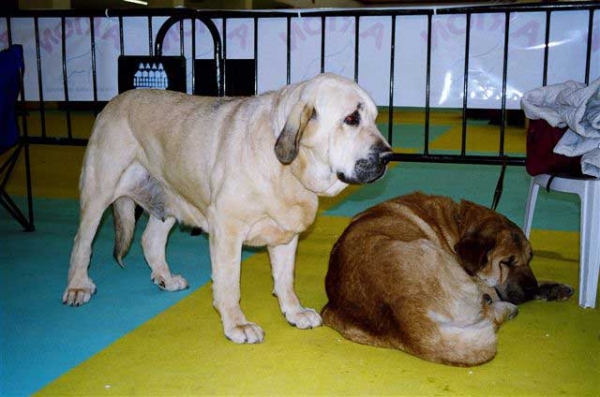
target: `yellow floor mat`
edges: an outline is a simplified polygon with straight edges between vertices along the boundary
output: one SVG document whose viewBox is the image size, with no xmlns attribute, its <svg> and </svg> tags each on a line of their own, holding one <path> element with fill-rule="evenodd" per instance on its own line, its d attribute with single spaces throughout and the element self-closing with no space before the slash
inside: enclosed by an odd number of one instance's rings
<svg viewBox="0 0 600 397">
<path fill-rule="evenodd" d="M 468 155 L 474 152 L 499 153 L 500 145 L 500 127 L 492 125 L 471 125 L 467 127 L 466 136 L 466 144 L 465 149 Z M 506 127 L 505 131 L 504 150 L 504 154 L 525 154 L 525 149 L 526 134 L 524 128 L 514 127 Z M 462 125 L 455 125 L 435 141 L 431 146 L 431 150 L 445 150 L 460 151 L 462 139 Z"/>
<path fill-rule="evenodd" d="M 303 331 L 290 327 L 281 315 L 275 298 L 271 296 L 272 284 L 267 255 L 261 252 L 242 264 L 242 305 L 249 319 L 260 324 L 266 332 L 266 341 L 258 345 L 237 345 L 224 339 L 218 314 L 212 309 L 210 285 L 205 286 L 41 390 L 39 396 L 71 395 L 76 396 L 99 395 L 163 395 L 167 396 L 208 395 L 474 395 L 540 396 L 559 395 L 596 396 L 600 389 L 600 311 L 579 309 L 575 295 L 570 301 L 557 303 L 531 302 L 521 306 L 519 315 L 500 329 L 498 355 L 493 361 L 480 367 L 460 368 L 428 363 L 400 351 L 363 346 L 347 341 L 327 327 Z M 323 283 L 330 248 L 348 222 L 347 218 L 321 216 L 306 237 L 301 241 L 297 261 L 297 292 L 306 306 L 320 309 L 326 301 Z M 577 286 L 578 233 L 533 230 L 532 240 L 535 250 L 534 269 L 539 279 L 555 279 Z"/>
<path fill-rule="evenodd" d="M 78 183 L 85 147 L 45 145 L 30 145 L 30 152 L 31 175 L 33 186 L 32 190 L 35 197 L 55 198 L 79 198 Z M 12 175 L 7 185 L 7 193 L 19 196 L 26 196 L 25 159 L 24 152 L 19 158 Z M 8 153 L 0 157 L 0 164 L 3 160 Z"/>
</svg>

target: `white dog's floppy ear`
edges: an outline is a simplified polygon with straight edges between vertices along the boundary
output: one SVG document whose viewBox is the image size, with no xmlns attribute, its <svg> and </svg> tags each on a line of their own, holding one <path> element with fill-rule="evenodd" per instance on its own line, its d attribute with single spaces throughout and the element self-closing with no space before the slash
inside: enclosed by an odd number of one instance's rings
<svg viewBox="0 0 600 397">
<path fill-rule="evenodd" d="M 276 156 L 281 163 L 286 165 L 291 163 L 297 156 L 299 149 L 299 143 L 306 126 L 313 115 L 314 110 L 312 106 L 310 106 L 303 102 L 297 102 L 288 116 L 282 131 L 277 139 L 274 147 Z"/>
</svg>

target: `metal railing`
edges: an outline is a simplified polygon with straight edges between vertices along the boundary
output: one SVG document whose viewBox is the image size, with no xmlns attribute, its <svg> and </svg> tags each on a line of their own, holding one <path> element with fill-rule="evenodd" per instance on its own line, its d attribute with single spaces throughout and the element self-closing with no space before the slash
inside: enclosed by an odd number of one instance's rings
<svg viewBox="0 0 600 397">
<path fill-rule="evenodd" d="M 600 46 L 600 28 L 597 20 L 598 2 L 563 2 L 557 3 L 503 3 L 480 6 L 458 7 L 427 7 L 285 10 L 251 11 L 215 11 L 183 9 L 131 9 L 96 12 L 70 10 L 14 11 L 10 13 L 0 11 L 0 22 L 5 22 L 8 45 L 13 43 L 12 25 L 19 18 L 33 18 L 36 65 L 28 64 L 25 68 L 35 68 L 37 77 L 37 100 L 30 100 L 28 95 L 22 95 L 20 101 L 22 110 L 20 127 L 29 144 L 48 144 L 85 145 L 88 138 L 74 136 L 72 110 L 85 107 L 95 114 L 102 109 L 107 100 L 99 100 L 97 71 L 103 62 L 116 63 L 115 59 L 98 58 L 94 23 L 97 18 L 118 18 L 119 55 L 126 55 L 124 42 L 128 38 L 124 28 L 124 20 L 131 17 L 146 18 L 148 30 L 148 54 L 153 55 L 161 52 L 163 39 L 170 27 L 179 24 L 180 53 L 184 56 L 184 19 L 199 19 L 210 31 L 213 46 L 219 94 L 223 94 L 227 86 L 226 63 L 228 24 L 237 19 L 249 19 L 253 21 L 254 93 L 258 93 L 259 43 L 261 39 L 260 22 L 273 18 L 284 19 L 286 26 L 286 60 L 284 66 L 268 65 L 269 68 L 285 67 L 286 83 L 292 83 L 292 23 L 299 18 L 315 18 L 320 20 L 320 72 L 326 72 L 326 34 L 328 19 L 336 17 L 350 18 L 354 24 L 354 80 L 359 83 L 361 22 L 370 17 L 385 17 L 391 19 L 391 33 L 389 49 L 389 88 L 387 104 L 380 104 L 387 113 L 387 129 L 384 133 L 393 145 L 395 117 L 400 111 L 395 102 L 397 91 L 395 76 L 396 69 L 403 66 L 397 59 L 396 36 L 399 18 L 410 16 L 426 18 L 425 65 L 424 104 L 419 108 L 423 113 L 422 124 L 423 128 L 421 150 L 408 153 L 398 151 L 391 157 L 392 161 L 503 165 L 501 179 L 506 165 L 524 165 L 524 153 L 507 153 L 505 144 L 508 110 L 506 101 L 507 93 L 508 67 L 511 55 L 509 49 L 511 17 L 520 13 L 544 13 L 545 26 L 542 86 L 548 83 L 549 55 L 551 43 L 552 16 L 562 12 L 578 11 L 587 12 L 586 42 L 585 59 L 576 60 L 585 64 L 585 83 L 589 83 L 593 73 L 592 60 L 594 46 Z M 469 107 L 468 99 L 473 18 L 479 14 L 497 14 L 503 16 L 502 58 L 497 61 L 502 63 L 500 107 L 495 109 L 500 116 L 497 151 L 480 153 L 467 150 Z M 436 111 L 431 104 L 432 48 L 433 26 L 436 17 L 450 15 L 464 16 L 466 20 L 462 74 L 462 105 L 455 110 L 460 112 L 461 138 L 459 151 L 450 153 L 431 151 L 431 127 L 432 113 Z M 92 72 L 91 85 L 92 101 L 75 101 L 70 98 L 67 64 L 66 25 L 68 18 L 84 18 L 89 20 L 90 28 L 89 46 Z M 42 69 L 40 20 L 46 18 L 60 18 L 60 50 L 62 55 L 63 101 L 47 101 L 44 97 L 44 73 Z M 63 114 L 66 119 L 64 131 L 58 134 L 48 134 L 48 109 Z M 196 26 L 193 22 L 191 38 L 191 57 L 196 60 Z M 32 121 L 27 119 L 34 112 L 39 119 L 39 133 L 31 133 Z M 153 20 L 168 17 L 155 37 L 153 31 Z M 193 92 L 196 82 L 192 61 L 191 86 Z M 217 29 L 213 21 L 221 21 L 221 30 Z"/>
</svg>

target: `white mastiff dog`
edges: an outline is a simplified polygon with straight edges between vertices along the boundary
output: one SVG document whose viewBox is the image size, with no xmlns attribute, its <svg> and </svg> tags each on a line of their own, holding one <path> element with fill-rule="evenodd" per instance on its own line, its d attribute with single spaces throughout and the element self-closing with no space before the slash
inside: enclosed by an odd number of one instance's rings
<svg viewBox="0 0 600 397">
<path fill-rule="evenodd" d="M 314 222 L 319 196 L 335 196 L 349 184 L 373 182 L 384 174 L 391 149 L 375 126 L 377 109 L 369 95 L 354 82 L 332 74 L 321 74 L 307 81 L 254 97 L 220 98 L 195 96 L 159 90 L 133 90 L 120 95 L 111 101 L 97 118 L 86 152 L 80 180 L 80 223 L 71 256 L 67 287 L 62 298 L 65 304 L 77 306 L 88 302 L 97 289 L 88 274 L 93 239 L 104 211 L 112 204 L 116 230 L 115 256 L 119 263 L 131 244 L 135 223 L 134 211 L 136 203 L 151 215 L 142 238 L 143 253 L 152 271 L 151 278 L 162 289 L 172 291 L 184 289 L 189 285 L 180 275 L 172 275 L 164 257 L 168 233 L 176 222 L 201 228 L 209 234 L 214 306 L 221 316 L 226 337 L 237 343 L 254 343 L 263 341 L 264 333 L 259 326 L 247 320 L 240 307 L 240 266 L 242 245 L 267 246 L 272 268 L 275 295 L 288 322 L 302 329 L 321 325 L 321 318 L 314 310 L 302 307 L 294 290 L 294 268 L 298 236 Z"/>
</svg>

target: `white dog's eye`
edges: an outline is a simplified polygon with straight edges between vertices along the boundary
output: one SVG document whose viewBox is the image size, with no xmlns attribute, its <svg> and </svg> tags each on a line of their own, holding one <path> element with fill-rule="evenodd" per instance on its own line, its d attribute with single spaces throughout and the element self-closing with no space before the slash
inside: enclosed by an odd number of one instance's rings
<svg viewBox="0 0 600 397">
<path fill-rule="evenodd" d="M 351 126 L 356 126 L 360 124 L 360 114 L 358 110 L 356 110 L 356 111 L 349 115 L 344 119 L 344 123 Z"/>
</svg>

